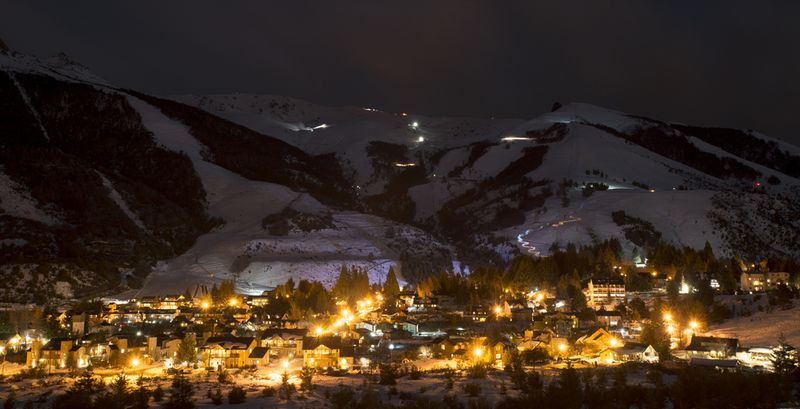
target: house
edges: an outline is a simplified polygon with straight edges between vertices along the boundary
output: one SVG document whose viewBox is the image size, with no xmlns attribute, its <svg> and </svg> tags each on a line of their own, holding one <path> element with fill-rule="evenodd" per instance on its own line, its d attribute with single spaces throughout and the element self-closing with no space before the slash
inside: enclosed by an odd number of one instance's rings
<svg viewBox="0 0 800 409">
<path fill-rule="evenodd" d="M 303 350 L 303 340 L 308 333 L 308 329 L 288 328 L 273 328 L 262 331 L 260 345 L 269 349 L 269 354 L 274 357 L 285 357 L 290 359 L 301 355 Z"/>
<path fill-rule="evenodd" d="M 484 347 L 486 351 L 487 359 L 491 362 L 498 364 L 507 361 L 508 354 L 516 348 L 508 341 L 502 340 L 496 340 L 487 342 Z"/>
<path fill-rule="evenodd" d="M 510 309 L 511 320 L 513 321 L 530 323 L 533 319 L 533 308 L 525 306 L 526 307 L 514 307 Z"/>
<path fill-rule="evenodd" d="M 266 366 L 269 362 L 269 348 L 265 347 L 255 347 L 250 353 L 246 361 L 247 366 Z"/>
<path fill-rule="evenodd" d="M 238 368 L 246 366 L 248 357 L 257 346 L 257 339 L 253 337 L 217 336 L 213 336 L 208 338 L 200 349 L 201 359 L 206 367 L 217 368 Z"/>
<path fill-rule="evenodd" d="M 657 363 L 659 360 L 659 355 L 652 345 L 632 342 L 627 342 L 620 348 L 608 348 L 602 351 L 599 356 L 601 361 L 610 363 L 615 362 L 636 362 Z"/>
<path fill-rule="evenodd" d="M 590 278 L 587 284 L 586 296 L 589 306 L 596 308 L 607 306 L 615 307 L 625 301 L 626 293 L 624 280 L 620 279 L 604 278 Z"/>
<path fill-rule="evenodd" d="M 303 341 L 302 345 L 303 363 L 303 367 L 321 368 L 325 369 L 327 368 L 346 369 L 352 367 L 354 358 L 354 346 L 343 343 L 340 337 L 306 337 Z"/>
<path fill-rule="evenodd" d="M 606 349 L 613 348 L 617 348 L 622 346 L 617 338 L 606 330 L 602 328 L 597 328 L 597 329 L 586 334 L 576 340 L 575 345 L 581 352 L 585 356 L 594 356 Z"/>
<path fill-rule="evenodd" d="M 516 347 L 517 351 L 522 352 L 532 350 L 539 348 L 544 348 L 545 350 L 547 345 L 545 342 L 537 340 L 524 340 L 517 344 Z"/>
<path fill-rule="evenodd" d="M 16 352 L 19 349 L 23 339 L 18 332 L 10 332 L 6 333 L 0 334 L 0 348 L 5 351 L 11 350 Z"/>
<path fill-rule="evenodd" d="M 758 272 L 743 272 L 740 277 L 740 286 L 742 290 L 750 292 L 760 292 L 764 290 L 766 286 L 766 279 L 765 274 Z"/>
<path fill-rule="evenodd" d="M 771 288 L 776 287 L 781 284 L 789 284 L 790 276 L 788 272 L 768 272 L 766 275 L 767 286 Z"/>
<path fill-rule="evenodd" d="M 70 338 L 55 338 L 42 345 L 39 341 L 35 341 L 26 355 L 26 365 L 31 368 L 76 368 L 87 367 L 89 360 L 88 351 L 84 346 L 79 344 L 78 339 Z"/>
<path fill-rule="evenodd" d="M 466 350 L 469 346 L 469 342 L 463 337 L 443 337 L 433 340 L 431 344 L 432 353 L 435 358 L 446 359 L 452 359 L 455 353 Z"/>
<path fill-rule="evenodd" d="M 109 338 L 109 364 L 114 365 L 128 365 L 132 360 L 148 358 L 151 349 L 150 344 L 150 339 L 147 337 L 123 335 L 116 335 Z"/>
<path fill-rule="evenodd" d="M 739 341 L 735 338 L 726 338 L 694 335 L 689 345 L 681 351 L 675 351 L 674 354 L 677 357 L 689 360 L 693 358 L 718 359 L 722 359 L 734 357 L 739 347 Z"/>
<path fill-rule="evenodd" d="M 412 336 L 416 336 L 419 332 L 419 323 L 415 321 L 407 320 L 402 320 L 404 321 L 395 322 L 395 328 L 401 330 L 408 331 Z"/>
<path fill-rule="evenodd" d="M 744 365 L 751 367 L 761 367 L 768 370 L 773 370 L 773 365 L 772 360 L 774 357 L 774 349 L 771 347 L 759 346 L 755 346 L 745 349 L 741 349 L 736 352 L 736 358 Z M 796 352 L 793 348 L 791 351 L 796 357 Z"/>
<path fill-rule="evenodd" d="M 618 311 L 614 310 L 612 311 L 600 310 L 595 312 L 597 324 L 606 328 L 614 328 L 622 325 L 622 314 Z"/>
</svg>

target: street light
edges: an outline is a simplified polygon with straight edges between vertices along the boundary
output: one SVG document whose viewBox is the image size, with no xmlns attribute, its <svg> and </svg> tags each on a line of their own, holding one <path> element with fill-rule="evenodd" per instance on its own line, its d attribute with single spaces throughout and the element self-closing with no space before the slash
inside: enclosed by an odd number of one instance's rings
<svg viewBox="0 0 800 409">
<path fill-rule="evenodd" d="M 671 322 L 673 318 L 672 314 L 668 312 L 665 312 L 663 316 L 664 321 Z"/>
<path fill-rule="evenodd" d="M 699 326 L 698 322 L 694 321 L 691 321 L 689 324 L 689 325 L 692 330 L 696 330 Z"/>
</svg>

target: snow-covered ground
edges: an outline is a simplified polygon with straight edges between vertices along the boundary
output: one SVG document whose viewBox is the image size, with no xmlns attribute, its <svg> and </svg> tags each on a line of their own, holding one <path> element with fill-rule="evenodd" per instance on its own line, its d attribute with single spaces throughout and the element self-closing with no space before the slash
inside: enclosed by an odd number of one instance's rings
<svg viewBox="0 0 800 409">
<path fill-rule="evenodd" d="M 519 240 L 526 249 L 535 250 L 542 254 L 547 254 L 549 246 L 553 243 L 564 245 L 571 243 L 587 245 L 592 243 L 594 239 L 603 240 L 608 238 L 625 236 L 622 228 L 612 221 L 611 213 L 622 209 L 627 215 L 651 221 L 655 230 L 662 233 L 664 239 L 679 245 L 702 248 L 707 239 L 715 251 L 723 249 L 722 243 L 713 231 L 706 214 L 710 206 L 710 199 L 714 192 L 701 190 L 693 191 L 662 191 L 650 192 L 639 190 L 625 190 L 621 189 L 596 192 L 586 199 L 574 191 L 567 207 L 562 206 L 559 198 L 552 198 L 545 204 L 548 210 L 544 213 L 530 212 L 524 225 L 505 230 L 506 237 Z"/>
<path fill-rule="evenodd" d="M 720 324 L 711 326 L 707 331 L 709 335 L 725 337 L 734 337 L 739 339 L 741 346 L 770 346 L 777 345 L 781 333 L 785 338 L 787 343 L 796 347 L 800 347 L 800 305 L 793 308 L 788 310 L 776 309 L 769 312 L 756 312 L 749 316 L 744 316 L 731 319 Z"/>
<path fill-rule="evenodd" d="M 287 236 L 271 236 L 262 227 L 261 222 L 265 216 L 279 212 L 288 206 L 299 211 L 313 213 L 330 210 L 307 194 L 296 192 L 282 185 L 249 180 L 203 159 L 201 155 L 203 148 L 183 124 L 171 120 L 154 107 L 134 97 L 129 97 L 130 103 L 140 114 L 146 127 L 153 132 L 158 143 L 171 150 L 185 152 L 191 159 L 207 193 L 209 214 L 224 219 L 224 225 L 200 237 L 189 251 L 173 259 L 160 263 L 135 295 L 149 295 L 182 292 L 199 284 L 209 285 L 224 280 L 236 279 L 238 291 L 247 294 L 258 294 L 289 279 L 310 279 L 332 284 L 341 265 L 355 265 L 369 270 L 372 281 L 377 282 L 383 280 L 390 266 L 401 267 L 396 254 L 383 243 L 383 231 L 393 223 L 377 217 L 353 212 L 332 212 L 336 228 L 308 233 L 293 231 Z M 245 257 L 249 263 L 240 271 L 231 271 L 236 257 Z"/>
<path fill-rule="evenodd" d="M 21 186 L 3 172 L 2 166 L 0 166 L 0 214 L 4 213 L 12 216 L 37 221 L 49 225 L 56 225 L 61 223 L 61 219 L 55 213 L 51 208 L 50 211 L 40 208 L 38 203 L 30 194 L 25 187 Z"/>
</svg>

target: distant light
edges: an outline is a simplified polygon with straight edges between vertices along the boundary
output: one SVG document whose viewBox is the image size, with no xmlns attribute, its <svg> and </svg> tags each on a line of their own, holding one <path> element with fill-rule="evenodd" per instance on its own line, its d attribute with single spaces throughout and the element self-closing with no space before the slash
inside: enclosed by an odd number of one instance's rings
<svg viewBox="0 0 800 409">
<path fill-rule="evenodd" d="M 134 368 L 135 367 L 139 366 L 140 362 L 138 358 L 134 358 L 133 360 L 132 358 L 131 364 Z"/>
<path fill-rule="evenodd" d="M 481 347 L 477 347 L 473 352 L 473 354 L 476 356 L 474 357 L 480 358 L 483 354 L 483 350 Z"/>
<path fill-rule="evenodd" d="M 417 166 L 416 163 L 395 163 L 395 166 L 398 167 L 412 167 Z"/>
<path fill-rule="evenodd" d="M 506 137 L 501 138 L 501 141 L 505 142 L 522 141 L 530 141 L 534 138 L 526 137 L 512 136 L 508 136 Z"/>
<path fill-rule="evenodd" d="M 418 143 L 421 143 L 425 141 L 425 138 L 423 136 L 419 136 L 417 140 Z"/>
<path fill-rule="evenodd" d="M 137 331 L 136 334 L 138 336 L 142 336 L 142 332 L 141 331 Z"/>
<path fill-rule="evenodd" d="M 411 127 L 416 129 L 417 128 L 419 127 L 419 123 L 417 121 L 413 121 L 415 122 L 412 122 Z"/>
<path fill-rule="evenodd" d="M 320 129 L 324 129 L 329 127 L 329 125 L 324 123 L 323 124 L 313 127 L 312 130 Z"/>
<path fill-rule="evenodd" d="M 236 306 L 238 303 L 238 299 L 236 298 L 231 298 L 229 301 L 229 305 L 232 306 Z"/>
<path fill-rule="evenodd" d="M 289 361 L 287 360 L 283 360 L 282 362 L 282 366 L 285 370 L 286 369 L 289 367 Z"/>
<path fill-rule="evenodd" d="M 654 193 L 655 191 L 655 189 L 650 189 L 649 191 L 650 193 Z"/>
</svg>

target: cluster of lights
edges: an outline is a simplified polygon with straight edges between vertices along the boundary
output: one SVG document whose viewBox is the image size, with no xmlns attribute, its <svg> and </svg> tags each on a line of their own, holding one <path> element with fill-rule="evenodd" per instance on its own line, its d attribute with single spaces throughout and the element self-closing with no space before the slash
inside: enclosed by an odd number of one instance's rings
<svg viewBox="0 0 800 409">
<path fill-rule="evenodd" d="M 679 332 L 679 328 L 674 321 L 673 315 L 669 312 L 665 312 L 663 315 L 663 320 L 666 325 L 665 329 L 668 335 L 672 336 Z M 699 322 L 695 320 L 690 320 L 687 325 L 687 327 L 683 332 L 687 335 L 692 335 L 700 326 Z"/>
</svg>

